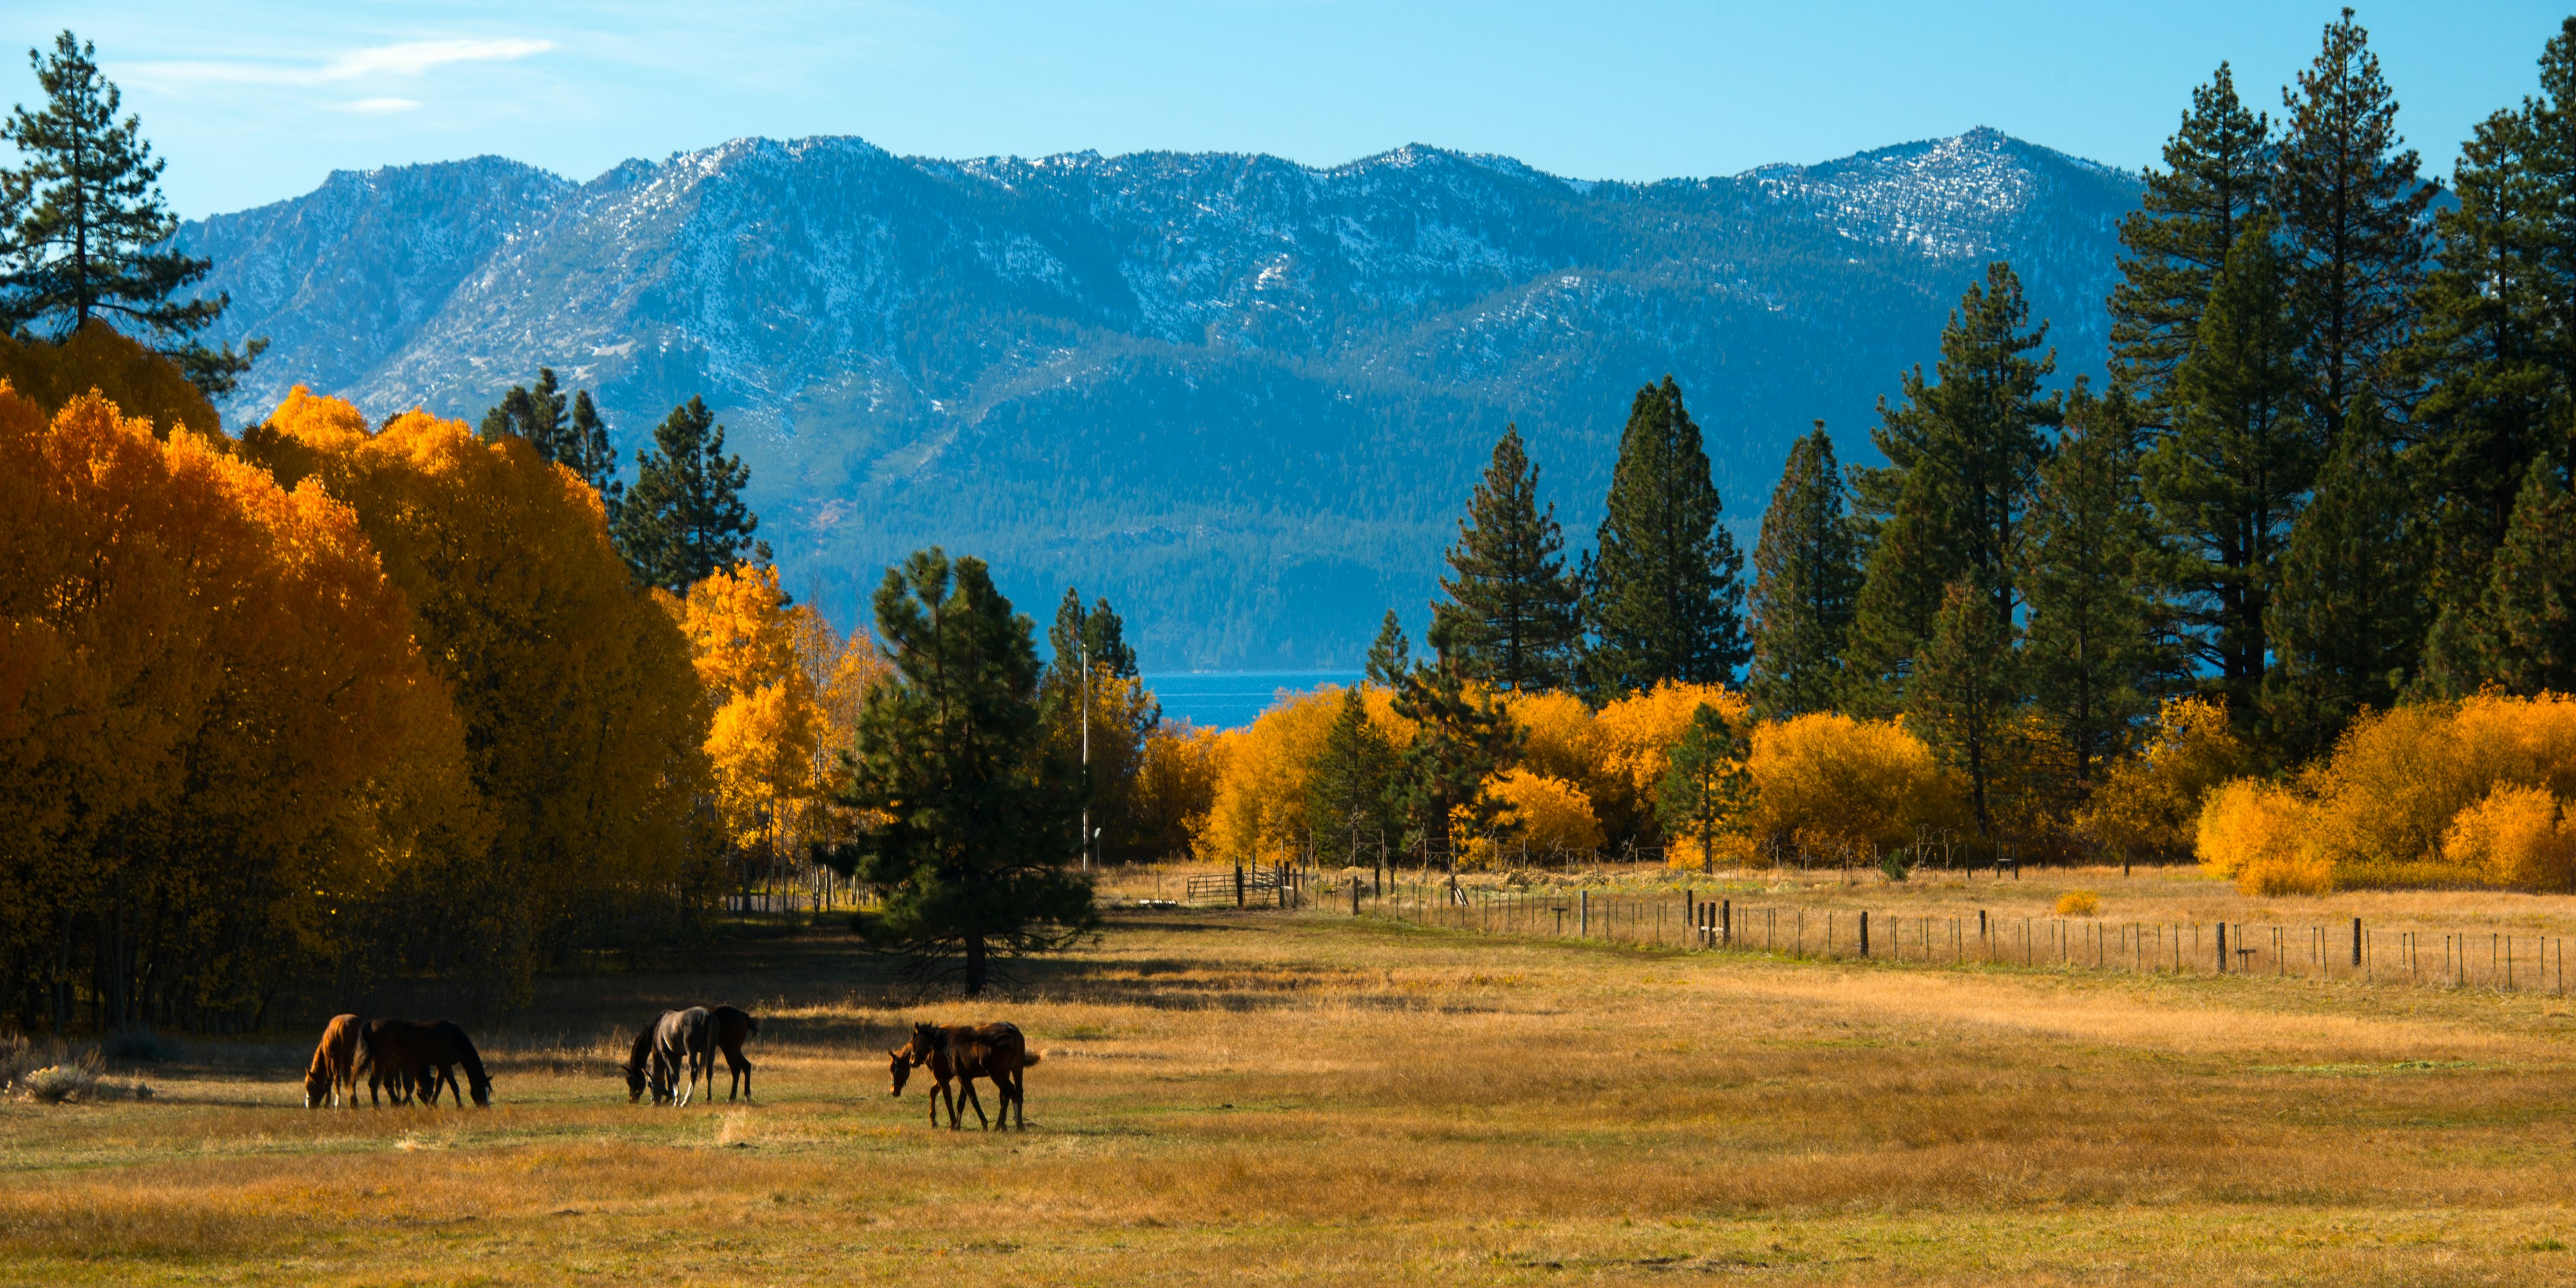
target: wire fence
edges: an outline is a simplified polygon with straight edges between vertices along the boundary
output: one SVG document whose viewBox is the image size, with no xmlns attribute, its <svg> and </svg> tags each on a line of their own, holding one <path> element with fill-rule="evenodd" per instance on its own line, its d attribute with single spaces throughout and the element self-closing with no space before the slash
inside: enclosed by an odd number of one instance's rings
<svg viewBox="0 0 2576 1288">
<path fill-rule="evenodd" d="M 1346 895 L 1349 914 L 1393 918 L 1422 925 L 1489 935 L 1584 939 L 1606 943 L 1830 960 L 1872 959 L 1946 966 L 1996 965 L 2138 974 L 2242 975 L 2565 994 L 2564 938 L 2514 933 L 2371 928 L 2358 919 L 2322 923 L 2133 921 L 2083 917 L 1998 915 L 1985 911 L 1927 914 L 1701 898 L 1687 890 L 1668 895 L 1633 895 L 1580 889 L 1530 892 L 1475 889 L 1443 881 L 1403 881 L 1375 887 L 1365 880 L 1352 882 Z"/>
</svg>

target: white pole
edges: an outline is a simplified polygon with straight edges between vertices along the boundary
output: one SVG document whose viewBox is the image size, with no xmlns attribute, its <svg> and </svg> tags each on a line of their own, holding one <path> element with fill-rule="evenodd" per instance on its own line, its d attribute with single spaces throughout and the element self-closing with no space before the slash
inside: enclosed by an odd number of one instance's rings
<svg viewBox="0 0 2576 1288">
<path fill-rule="evenodd" d="M 1087 657 L 1087 639 L 1078 634 L 1078 658 L 1082 667 L 1081 694 L 1081 751 L 1086 799 L 1090 784 L 1088 776 L 1088 685 L 1090 673 Z M 1087 872 L 1093 835 L 1088 820 L 1087 802 L 1082 812 L 1082 869 Z"/>
</svg>

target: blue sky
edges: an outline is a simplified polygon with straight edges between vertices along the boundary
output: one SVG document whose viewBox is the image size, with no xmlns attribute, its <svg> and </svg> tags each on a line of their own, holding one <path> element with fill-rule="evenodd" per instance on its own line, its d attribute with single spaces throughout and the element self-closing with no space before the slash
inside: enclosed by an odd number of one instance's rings
<svg viewBox="0 0 2576 1288">
<path fill-rule="evenodd" d="M 770 4 L 611 2 L 238 4 L 212 0 L 12 0 L 0 9 L 0 44 L 23 50 L 68 25 L 92 41 L 168 164 L 164 187 L 179 213 L 196 217 L 307 192 L 332 170 L 500 153 L 585 180 L 628 157 L 658 157 L 744 135 L 856 134 L 901 153 L 946 156 L 1158 149 L 1262 151 L 1325 166 L 1411 142 L 1508 154 L 1570 177 L 1636 179 L 1730 173 L 1772 161 L 1813 161 L 1986 124 L 2055 148 L 2132 168 L 2152 161 L 2192 88 L 2225 58 L 2260 107 L 2312 56 L 2334 3 L 1985 4 L 1875 3 L 1406 3 L 1399 0 L 1202 0 L 1196 3 Z M 2475 121 L 2531 90 L 2537 54 L 2565 9 L 2505 0 L 2482 4 L 2378 4 L 2359 8 L 2402 104 L 2401 126 L 2438 174 Z M 34 80 L 13 63 L 0 102 L 30 99 Z"/>
</svg>

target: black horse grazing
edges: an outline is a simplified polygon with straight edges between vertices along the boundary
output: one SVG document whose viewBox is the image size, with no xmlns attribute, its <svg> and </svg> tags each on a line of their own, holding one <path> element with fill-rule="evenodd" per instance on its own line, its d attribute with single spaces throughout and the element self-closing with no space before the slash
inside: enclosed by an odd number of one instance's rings
<svg viewBox="0 0 2576 1288">
<path fill-rule="evenodd" d="M 670 1098 L 667 1086 L 652 1074 L 652 1063 L 657 1022 L 642 1026 L 633 1042 L 629 1058 L 622 1071 L 628 1086 L 631 1104 L 638 1103 L 648 1088 L 653 1092 L 655 1104 L 660 1104 Z"/>
<path fill-rule="evenodd" d="M 685 1010 L 664 1012 L 654 1024 L 650 1079 L 659 1103 L 667 1093 L 676 1106 L 685 1106 L 693 1096 L 699 1076 L 704 1075 L 711 1099 L 715 1028 L 711 1013 L 704 1007 L 692 1007 Z"/>
<path fill-rule="evenodd" d="M 410 1088 L 422 1088 L 424 1104 L 436 1105 L 442 1086 L 448 1090 L 461 1108 L 468 1088 L 477 1107 L 489 1107 L 492 1082 L 465 1031 L 450 1021 L 377 1020 L 367 1025 L 361 1035 L 373 1072 L 370 1076 L 371 1098 L 379 1078 L 389 1078 L 394 1084 L 397 1104 L 408 1098 Z M 461 1064 L 466 1072 L 466 1088 L 459 1088 L 454 1071 Z"/>
<path fill-rule="evenodd" d="M 737 1091 L 742 1099 L 752 1099 L 751 1076 L 754 1066 L 743 1053 L 742 1044 L 759 1033 L 759 1020 L 748 1013 L 729 1005 L 720 1005 L 711 1012 L 716 1046 L 723 1056 L 732 1080 L 727 1100 L 733 1100 Z M 708 1088 L 712 1099 L 712 1065 L 710 1061 Z"/>
</svg>

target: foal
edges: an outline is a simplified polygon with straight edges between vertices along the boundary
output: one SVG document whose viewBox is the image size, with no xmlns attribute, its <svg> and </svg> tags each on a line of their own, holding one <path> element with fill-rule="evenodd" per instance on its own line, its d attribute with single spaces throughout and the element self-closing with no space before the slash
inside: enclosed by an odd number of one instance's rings
<svg viewBox="0 0 2576 1288">
<path fill-rule="evenodd" d="M 1027 1050 L 1024 1037 L 1016 1027 L 1006 1022 L 980 1026 L 940 1026 L 917 1022 L 908 1047 L 891 1052 L 895 1094 L 899 1094 L 911 1066 L 928 1066 L 936 1083 L 931 1111 L 932 1123 L 937 1124 L 937 1097 L 948 1094 L 951 1130 L 961 1127 L 958 1096 L 978 1113 L 979 1125 L 988 1128 L 997 1125 L 982 1109 L 972 1081 L 979 1077 L 991 1079 L 1001 1100 L 998 1125 L 1005 1129 L 1012 1125 L 1014 1105 L 1020 1106 L 1017 1117 L 1020 1128 L 1025 1131 L 1023 1071 L 1041 1058 Z M 958 1095 L 949 1095 L 948 1085 L 953 1076 L 959 1087 Z"/>
</svg>

